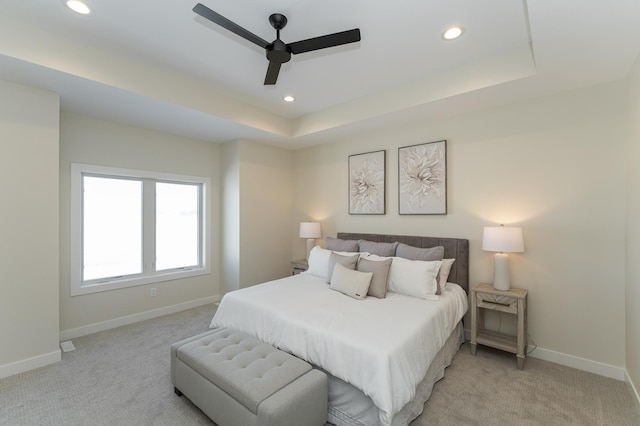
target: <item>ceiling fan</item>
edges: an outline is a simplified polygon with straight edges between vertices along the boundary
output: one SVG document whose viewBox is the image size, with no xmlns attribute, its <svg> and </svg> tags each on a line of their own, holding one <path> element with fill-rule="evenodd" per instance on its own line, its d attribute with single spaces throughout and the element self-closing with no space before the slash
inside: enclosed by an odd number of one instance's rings
<svg viewBox="0 0 640 426">
<path fill-rule="evenodd" d="M 359 28 L 312 38 L 290 43 L 284 43 L 280 38 L 280 30 L 287 25 L 287 18 L 283 15 L 278 13 L 272 14 L 269 18 L 269 22 L 276 30 L 276 39 L 270 43 L 247 30 L 207 7 L 199 3 L 192 9 L 195 13 L 265 49 L 269 63 L 265 78 L 264 85 L 275 85 L 282 65 L 290 60 L 291 55 L 357 42 L 361 40 Z"/>
</svg>

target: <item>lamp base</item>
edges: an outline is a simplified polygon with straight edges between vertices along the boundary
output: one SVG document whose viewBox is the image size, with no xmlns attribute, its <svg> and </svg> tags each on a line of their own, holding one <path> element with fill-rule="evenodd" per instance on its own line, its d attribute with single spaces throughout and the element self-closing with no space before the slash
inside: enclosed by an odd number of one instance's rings
<svg viewBox="0 0 640 426">
<path fill-rule="evenodd" d="M 310 254 L 311 251 L 315 245 L 315 239 L 310 238 L 308 239 L 307 240 L 307 251 L 306 258 L 308 261 Z"/>
<path fill-rule="evenodd" d="M 506 291 L 510 289 L 509 270 L 509 259 L 507 253 L 496 253 L 494 256 L 494 280 L 493 285 L 494 289 L 499 290 Z"/>
</svg>

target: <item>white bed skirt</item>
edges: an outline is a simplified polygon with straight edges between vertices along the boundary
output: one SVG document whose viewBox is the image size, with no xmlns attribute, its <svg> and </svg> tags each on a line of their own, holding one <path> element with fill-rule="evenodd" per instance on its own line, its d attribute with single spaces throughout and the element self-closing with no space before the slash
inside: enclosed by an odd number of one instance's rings
<svg viewBox="0 0 640 426">
<path fill-rule="evenodd" d="M 329 408 L 328 415 L 329 423 L 339 426 L 370 426 L 379 425 L 379 409 L 373 404 L 372 400 L 361 391 L 353 386 L 327 373 L 329 380 Z M 445 368 L 450 365 L 453 357 L 457 352 L 464 341 L 464 331 L 462 321 L 460 321 L 430 365 L 424 378 L 418 385 L 415 398 L 406 404 L 393 418 L 392 426 L 405 426 L 422 413 L 425 403 L 429 398 L 435 383 L 444 377 Z"/>
</svg>

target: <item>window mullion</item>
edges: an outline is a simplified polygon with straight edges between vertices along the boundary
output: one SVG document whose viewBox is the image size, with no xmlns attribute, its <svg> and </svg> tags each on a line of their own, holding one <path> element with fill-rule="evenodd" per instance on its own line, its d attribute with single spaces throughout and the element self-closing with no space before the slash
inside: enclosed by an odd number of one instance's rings
<svg viewBox="0 0 640 426">
<path fill-rule="evenodd" d="M 155 181 L 152 179 L 143 179 L 143 250 L 144 272 L 147 273 L 151 273 L 155 272 L 155 260 L 156 256 L 155 245 L 156 222 L 155 207 L 156 202 L 155 185 Z"/>
</svg>

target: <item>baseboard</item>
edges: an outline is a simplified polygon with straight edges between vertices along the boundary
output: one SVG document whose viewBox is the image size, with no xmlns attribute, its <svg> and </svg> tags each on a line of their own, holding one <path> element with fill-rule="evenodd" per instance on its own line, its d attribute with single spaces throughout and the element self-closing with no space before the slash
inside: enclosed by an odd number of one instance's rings
<svg viewBox="0 0 640 426">
<path fill-rule="evenodd" d="M 538 347 L 529 355 L 531 357 L 552 362 L 592 373 L 617 380 L 624 381 L 626 372 L 624 368 L 610 365 L 591 360 Z"/>
<path fill-rule="evenodd" d="M 640 410 L 640 394 L 639 392 L 628 373 L 629 372 L 625 370 L 626 381 L 629 385 L 634 395 L 636 400 L 636 404 L 639 410 Z"/>
<path fill-rule="evenodd" d="M 618 367 L 579 357 L 562 353 L 547 349 L 537 347 L 532 353 L 528 355 L 530 357 L 552 362 L 573 368 L 622 381 L 625 381 L 626 372 L 624 368 Z M 470 342 L 470 330 L 465 330 L 465 339 Z"/>
<path fill-rule="evenodd" d="M 45 354 L 23 360 L 0 366 L 0 379 L 8 377 L 34 369 L 42 367 L 62 361 L 61 360 L 61 352 L 59 348 L 58 350 Z"/>
<path fill-rule="evenodd" d="M 162 316 L 214 303 L 220 301 L 221 296 L 217 295 L 174 305 L 121 317 L 106 321 L 92 324 L 76 328 L 61 331 L 59 339 L 63 341 L 119 327 Z"/>
</svg>

